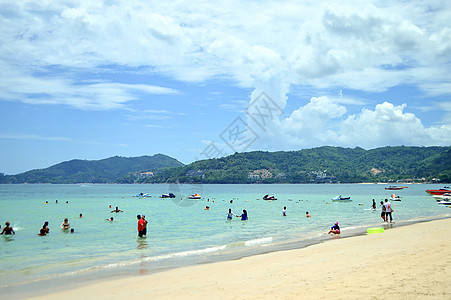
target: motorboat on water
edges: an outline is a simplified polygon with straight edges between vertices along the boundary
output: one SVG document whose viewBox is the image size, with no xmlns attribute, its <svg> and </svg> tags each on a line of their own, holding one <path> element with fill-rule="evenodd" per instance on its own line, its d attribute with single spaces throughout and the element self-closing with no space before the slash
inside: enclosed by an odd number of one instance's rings
<svg viewBox="0 0 451 300">
<path fill-rule="evenodd" d="M 136 197 L 151 197 L 150 194 L 146 193 L 140 193 L 135 196 Z"/>
<path fill-rule="evenodd" d="M 447 193 L 451 193 L 451 190 L 444 188 L 442 189 L 430 189 L 426 190 L 427 193 L 433 195 L 442 195 Z"/>
<path fill-rule="evenodd" d="M 197 194 L 195 194 L 188 196 L 188 199 L 201 199 L 201 196 L 200 195 L 196 193 Z"/>
<path fill-rule="evenodd" d="M 451 200 L 444 200 L 437 202 L 438 204 L 445 205 L 451 205 Z"/>
<path fill-rule="evenodd" d="M 390 198 L 390 201 L 400 201 L 402 200 L 401 196 L 394 194 L 392 194 Z"/>
<path fill-rule="evenodd" d="M 432 195 L 434 199 L 435 198 L 437 201 L 441 201 L 443 200 L 447 201 L 451 201 L 451 194 L 446 193 L 442 195 Z"/>
<path fill-rule="evenodd" d="M 167 193 L 169 194 L 164 194 L 159 197 L 161 198 L 175 198 L 176 196 L 172 193 Z"/>
<path fill-rule="evenodd" d="M 263 196 L 263 200 L 276 200 L 278 199 L 274 197 L 276 196 L 272 196 L 267 195 Z"/>
<path fill-rule="evenodd" d="M 332 201 L 352 201 L 350 197 L 342 197 L 342 195 L 339 195 L 337 196 L 333 198 L 332 197 Z"/>
<path fill-rule="evenodd" d="M 401 190 L 405 188 L 405 187 L 390 186 L 389 187 L 385 187 L 385 190 Z"/>
</svg>

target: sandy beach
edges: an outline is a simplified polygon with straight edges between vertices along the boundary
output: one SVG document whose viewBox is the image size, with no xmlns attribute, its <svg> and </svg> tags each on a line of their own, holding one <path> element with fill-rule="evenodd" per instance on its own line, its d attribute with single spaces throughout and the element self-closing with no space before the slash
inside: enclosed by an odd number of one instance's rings
<svg viewBox="0 0 451 300">
<path fill-rule="evenodd" d="M 382 299 L 386 298 L 399 299 L 451 299 L 451 235 L 448 231 L 451 227 L 451 218 L 389 229 L 382 233 L 345 238 L 331 237 L 330 241 L 300 249 L 276 252 L 244 258 L 237 260 L 198 265 L 174 269 L 154 274 L 97 282 L 72 289 L 40 296 L 34 299 L 130 299 L 134 298 L 151 299 L 335 299 Z"/>
</svg>

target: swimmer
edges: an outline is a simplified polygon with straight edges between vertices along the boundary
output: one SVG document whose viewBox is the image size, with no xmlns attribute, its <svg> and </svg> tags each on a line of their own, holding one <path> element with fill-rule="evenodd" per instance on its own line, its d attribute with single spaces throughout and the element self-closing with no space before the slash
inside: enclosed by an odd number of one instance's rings
<svg viewBox="0 0 451 300">
<path fill-rule="evenodd" d="M 340 234 L 340 228 L 338 224 L 338 222 L 334 222 L 336 223 L 333 225 L 328 233 L 328 234 L 332 233 L 336 234 Z"/>
<path fill-rule="evenodd" d="M 79 218 L 82 218 L 83 217 L 82 213 L 80 213 Z"/>
<path fill-rule="evenodd" d="M 8 235 L 15 234 L 14 230 L 13 229 L 10 225 L 10 222 L 6 221 L 5 223 L 6 227 L 5 226 L 0 234 L 4 235 L 2 234 Z"/>
<path fill-rule="evenodd" d="M 49 232 L 48 223 L 49 225 L 48 221 L 44 221 L 46 222 L 44 223 L 42 228 L 40 229 L 40 233 L 37 235 L 43 236 L 47 235 Z"/>
<path fill-rule="evenodd" d="M 105 221 L 110 221 L 110 222 L 114 220 L 114 218 L 112 217 L 108 218 L 110 219 L 105 219 Z"/>
<path fill-rule="evenodd" d="M 122 210 L 118 209 L 118 207 L 116 207 L 116 209 L 112 211 L 111 212 L 111 213 L 116 212 L 116 213 L 123 212 Z"/>
<path fill-rule="evenodd" d="M 307 210 L 306 215 L 306 217 L 308 218 L 312 217 L 311 216 Z"/>
<path fill-rule="evenodd" d="M 70 229 L 70 224 L 68 220 L 68 218 L 65 218 L 63 223 L 62 223 L 60 227 L 61 227 L 62 230 L 66 230 Z"/>
<path fill-rule="evenodd" d="M 204 210 L 209 210 L 209 206 L 206 206 Z"/>
<path fill-rule="evenodd" d="M 286 216 L 286 207 L 285 205 L 282 211 L 282 215 L 285 216 Z"/>
</svg>

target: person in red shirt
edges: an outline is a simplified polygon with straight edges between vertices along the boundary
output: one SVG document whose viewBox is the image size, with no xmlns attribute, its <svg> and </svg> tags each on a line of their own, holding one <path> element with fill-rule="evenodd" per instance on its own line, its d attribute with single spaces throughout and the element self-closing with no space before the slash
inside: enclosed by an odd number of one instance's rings
<svg viewBox="0 0 451 300">
<path fill-rule="evenodd" d="M 138 223 L 138 235 L 139 237 L 143 237 L 144 233 L 145 235 L 144 229 L 145 231 L 145 219 L 142 218 L 141 215 L 137 215 Z"/>
</svg>

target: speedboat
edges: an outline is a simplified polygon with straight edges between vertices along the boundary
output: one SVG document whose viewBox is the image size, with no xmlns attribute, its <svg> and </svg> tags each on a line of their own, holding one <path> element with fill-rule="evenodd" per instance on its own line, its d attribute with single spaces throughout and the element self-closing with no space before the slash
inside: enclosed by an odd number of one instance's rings
<svg viewBox="0 0 451 300">
<path fill-rule="evenodd" d="M 164 194 L 159 197 L 161 198 L 175 198 L 176 196 L 172 193 L 167 193 L 169 194 Z"/>
<path fill-rule="evenodd" d="M 435 189 L 437 190 L 431 189 L 426 190 L 427 193 L 433 195 L 442 195 L 447 193 L 451 193 L 451 190 L 447 189 Z"/>
<path fill-rule="evenodd" d="M 405 187 L 390 186 L 389 187 L 385 187 L 385 190 L 401 190 L 405 188 Z"/>
<path fill-rule="evenodd" d="M 352 201 L 350 197 L 342 197 L 342 195 L 339 195 L 337 196 L 333 198 L 332 197 L 332 201 Z"/>
<path fill-rule="evenodd" d="M 449 200 L 443 200 L 436 203 L 439 203 L 437 204 L 447 205 L 451 205 L 451 201 Z"/>
<path fill-rule="evenodd" d="M 146 193 L 147 194 L 141 193 L 138 194 L 134 197 L 150 197 L 150 194 Z"/>
<path fill-rule="evenodd" d="M 188 199 L 201 199 L 201 196 L 200 195 L 196 193 L 197 194 L 195 194 L 188 196 Z"/>
<path fill-rule="evenodd" d="M 272 196 L 267 195 L 263 196 L 263 200 L 276 200 L 278 199 L 274 197 L 276 196 Z"/>
<path fill-rule="evenodd" d="M 401 201 L 401 197 L 397 195 L 393 194 L 392 194 L 390 198 L 390 201 Z"/>
<path fill-rule="evenodd" d="M 446 200 L 447 201 L 451 201 L 451 194 L 445 193 L 447 194 L 439 195 L 433 195 L 434 198 L 438 201 Z"/>
</svg>

